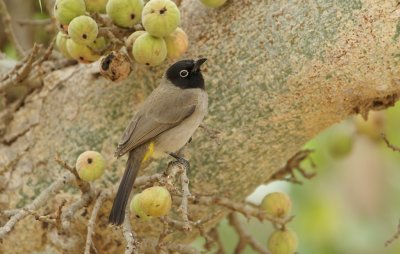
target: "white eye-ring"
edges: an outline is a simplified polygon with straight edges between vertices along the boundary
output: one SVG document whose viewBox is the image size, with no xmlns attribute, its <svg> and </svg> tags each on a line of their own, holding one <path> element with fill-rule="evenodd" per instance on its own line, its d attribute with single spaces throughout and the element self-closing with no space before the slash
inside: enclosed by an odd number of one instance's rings
<svg viewBox="0 0 400 254">
<path fill-rule="evenodd" d="M 189 74 L 190 73 L 186 70 L 181 70 L 179 73 L 179 75 L 183 78 L 187 77 Z"/>
</svg>

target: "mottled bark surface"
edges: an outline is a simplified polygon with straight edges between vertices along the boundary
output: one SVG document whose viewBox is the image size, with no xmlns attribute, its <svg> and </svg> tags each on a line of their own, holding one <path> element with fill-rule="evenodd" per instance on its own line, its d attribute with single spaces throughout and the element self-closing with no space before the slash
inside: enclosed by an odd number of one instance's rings
<svg viewBox="0 0 400 254">
<path fill-rule="evenodd" d="M 208 57 L 205 74 L 210 100 L 210 111 L 205 123 L 221 132 L 221 145 L 217 145 L 204 131 L 198 130 L 186 152 L 193 168 L 189 174 L 193 193 L 230 193 L 236 199 L 243 199 L 275 171 L 308 140 L 327 127 L 355 113 L 365 114 L 371 109 L 381 109 L 392 105 L 400 95 L 399 41 L 400 29 L 400 11 L 395 0 L 333 1 L 322 0 L 314 1 L 229 1 L 227 5 L 217 10 L 207 9 L 196 0 L 184 0 L 182 6 L 182 24 L 190 39 L 190 49 L 186 57 Z M 98 150 L 104 154 L 109 164 L 105 179 L 117 182 L 122 174 L 125 157 L 117 161 L 113 156 L 113 151 L 126 125 L 140 102 L 152 91 L 169 62 L 157 68 L 136 66 L 129 80 L 121 83 L 112 83 L 92 73 L 90 66 L 75 66 L 50 74 L 45 78 L 43 88 L 29 97 L 23 108 L 18 111 L 6 130 L 0 149 L 0 169 L 19 158 L 14 170 L 0 172 L 0 187 L 6 188 L 0 193 L 0 210 L 24 206 L 63 172 L 53 159 L 57 150 L 72 164 L 80 153 L 87 149 Z M 28 217 L 18 224 L 0 246 L 0 253 L 21 253 L 35 249 L 39 252 L 61 250 L 55 236 L 32 217 Z M 99 215 L 94 242 L 99 250 L 123 250 L 123 242 L 120 231 L 115 231 L 105 226 L 111 202 L 107 202 Z M 84 247 L 86 216 L 81 210 L 77 215 L 75 235 L 78 245 L 64 252 L 76 253 Z M 146 174 L 166 168 L 166 159 L 154 163 L 140 174 Z M 74 187 L 61 196 L 70 200 L 75 198 L 67 193 L 77 192 Z M 190 212 L 200 216 L 198 207 L 190 206 Z M 140 225 L 140 230 L 147 231 L 151 226 Z M 21 245 L 15 249 L 17 240 Z"/>
</svg>

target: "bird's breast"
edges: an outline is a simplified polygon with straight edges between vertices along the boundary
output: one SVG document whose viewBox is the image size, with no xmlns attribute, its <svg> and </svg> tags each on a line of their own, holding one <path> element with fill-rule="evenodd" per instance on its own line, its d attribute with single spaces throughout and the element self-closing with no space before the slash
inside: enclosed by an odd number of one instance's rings
<svg viewBox="0 0 400 254">
<path fill-rule="evenodd" d="M 155 148 L 156 152 L 162 152 L 167 153 L 176 152 L 180 149 L 187 143 L 201 123 L 207 114 L 208 108 L 208 100 L 207 93 L 202 90 L 199 94 L 195 111 L 178 125 L 166 131 L 158 136 L 155 140 Z"/>
</svg>

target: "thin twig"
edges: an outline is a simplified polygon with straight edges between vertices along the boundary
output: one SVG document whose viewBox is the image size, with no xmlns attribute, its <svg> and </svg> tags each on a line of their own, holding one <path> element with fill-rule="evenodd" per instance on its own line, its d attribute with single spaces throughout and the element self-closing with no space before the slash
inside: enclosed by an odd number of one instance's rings
<svg viewBox="0 0 400 254">
<path fill-rule="evenodd" d="M 181 214 L 182 219 L 184 224 L 184 228 L 187 232 L 191 230 L 190 222 L 188 216 L 188 200 L 191 196 L 191 194 L 189 188 L 189 180 L 187 176 L 187 168 L 182 163 L 182 169 L 180 177 L 181 178 L 182 192 L 182 198 L 181 203 L 178 209 L 178 210 Z"/>
<path fill-rule="evenodd" d="M 56 181 L 43 191 L 41 193 L 34 201 L 25 207 L 25 209 L 30 210 L 36 210 L 43 206 L 47 203 L 51 196 L 52 196 L 75 178 L 73 175 L 68 173 Z M 21 209 L 16 214 L 12 216 L 9 220 L 4 226 L 0 228 L 0 239 L 4 238 L 5 235 L 10 232 L 17 222 L 21 220 L 26 217 L 29 213 L 25 210 Z"/>
<path fill-rule="evenodd" d="M 61 215 L 61 221 L 62 229 L 65 230 L 69 229 L 72 221 L 73 217 L 78 210 L 84 207 L 88 206 L 93 199 L 95 194 L 93 190 L 91 188 L 90 191 L 85 193 L 77 200 L 68 207 L 64 209 Z"/>
<path fill-rule="evenodd" d="M 56 223 L 55 219 L 50 215 L 40 215 L 37 211 L 33 210 L 29 210 L 25 208 L 22 208 L 31 215 L 35 217 L 35 219 L 42 222 L 51 224 L 55 225 Z"/>
<path fill-rule="evenodd" d="M 310 179 L 316 176 L 316 172 L 310 172 L 312 173 L 307 172 L 301 167 L 301 163 L 306 159 L 309 158 L 312 166 L 314 169 L 315 165 L 312 159 L 308 156 L 314 151 L 309 149 L 305 149 L 298 152 L 287 161 L 286 165 L 273 174 L 268 181 L 269 182 L 277 180 L 283 180 L 294 183 L 298 184 L 302 184 L 302 181 L 298 180 L 294 172 L 295 171 L 297 170 L 304 178 L 309 179 Z"/>
<path fill-rule="evenodd" d="M 394 146 L 396 145 L 391 144 L 384 133 L 381 133 L 381 136 L 384 141 L 389 148 L 396 152 L 400 152 L 400 147 Z"/>
<path fill-rule="evenodd" d="M 214 227 L 214 228 L 210 230 L 209 235 L 217 245 L 218 249 L 217 248 L 216 254 L 223 254 L 227 253 L 225 252 L 223 244 L 219 235 L 216 227 Z"/>
<path fill-rule="evenodd" d="M 397 229 L 395 233 L 390 239 L 385 242 L 385 247 L 389 246 L 391 244 L 395 241 L 400 237 L 400 220 L 398 225 L 397 228 Z"/>
<path fill-rule="evenodd" d="M 4 80 L 0 82 L 0 92 L 13 85 L 20 83 L 25 80 L 28 76 L 32 69 L 32 66 L 41 46 L 35 43 L 32 49 L 27 58 L 23 61 L 21 65 L 16 65 L 15 67 L 10 74 L 7 75 L 6 79 L 2 79 Z"/>
<path fill-rule="evenodd" d="M 239 254 L 242 253 L 246 246 L 249 245 L 256 251 L 261 254 L 270 254 L 268 250 L 253 237 L 246 229 L 240 220 L 240 219 L 237 213 L 234 212 L 229 215 L 229 221 L 232 226 L 237 232 L 239 236 L 239 241 L 235 249 L 235 254 Z"/>
<path fill-rule="evenodd" d="M 76 182 L 82 193 L 86 193 L 90 192 L 90 185 L 88 182 L 84 181 L 80 178 L 78 173 L 75 167 L 70 166 L 67 162 L 61 159 L 59 154 L 57 152 L 55 158 L 55 159 L 58 164 L 62 167 L 70 172 L 75 176 Z"/>
<path fill-rule="evenodd" d="M 137 254 L 138 252 L 138 244 L 136 238 L 136 236 L 132 228 L 129 216 L 129 207 L 128 205 L 125 212 L 125 216 L 123 224 L 122 223 L 123 229 L 123 234 L 126 241 L 126 243 L 125 254 Z"/>
<path fill-rule="evenodd" d="M 26 25 L 33 26 L 44 26 L 52 23 L 52 20 L 50 19 L 18 19 L 20 20 L 16 20 L 16 24 L 17 23 L 22 26 Z"/>
<path fill-rule="evenodd" d="M 85 247 L 84 254 L 90 254 L 91 252 L 91 247 L 97 254 L 97 251 L 92 240 L 92 236 L 94 233 L 94 228 L 97 215 L 103 203 L 109 195 L 109 191 L 101 191 L 94 205 L 91 216 L 88 222 L 87 226 L 88 232 L 87 230 L 87 235 Z"/>
<path fill-rule="evenodd" d="M 167 247 L 169 251 L 173 253 L 188 254 L 200 254 L 200 251 L 193 247 L 189 245 L 182 244 L 178 244 L 170 243 Z"/>
<path fill-rule="evenodd" d="M 267 220 L 274 223 L 278 225 L 284 225 L 291 221 L 294 218 L 292 217 L 284 219 L 277 218 L 266 213 L 262 210 L 258 208 L 253 207 L 246 203 L 236 202 L 229 199 L 217 196 L 196 196 L 190 200 L 196 204 L 209 205 L 213 205 L 215 204 L 229 209 L 240 213 L 247 217 L 247 218 L 254 217 L 260 220 L 260 221 Z"/>
<path fill-rule="evenodd" d="M 169 221 L 165 218 L 167 217 L 162 217 L 164 218 L 160 218 L 162 223 L 163 223 L 163 230 L 160 234 L 158 240 L 158 242 L 156 248 L 158 253 L 165 251 L 165 243 L 164 241 L 167 236 L 172 232 L 169 227 Z"/>
<path fill-rule="evenodd" d="M 14 32 L 12 28 L 11 19 L 11 18 L 4 0 L 0 0 L 0 15 L 2 16 L 2 20 L 4 27 L 4 32 L 11 44 L 13 44 L 19 57 L 21 57 L 24 55 L 24 51 L 22 47 L 19 43 Z"/>
</svg>

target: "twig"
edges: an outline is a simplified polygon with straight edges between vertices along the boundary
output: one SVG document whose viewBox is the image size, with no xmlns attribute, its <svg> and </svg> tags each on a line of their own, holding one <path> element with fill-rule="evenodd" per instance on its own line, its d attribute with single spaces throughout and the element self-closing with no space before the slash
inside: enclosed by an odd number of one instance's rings
<svg viewBox="0 0 400 254">
<path fill-rule="evenodd" d="M 216 254 L 225 254 L 225 252 L 223 244 L 220 238 L 217 230 L 215 226 L 214 228 L 210 230 L 209 234 L 210 236 L 214 241 L 217 245 L 218 249 L 217 248 Z"/>
<path fill-rule="evenodd" d="M 191 194 L 189 188 L 189 180 L 187 176 L 187 168 L 182 163 L 181 171 L 181 176 L 180 174 L 182 189 L 182 198 L 181 203 L 178 209 L 178 210 L 181 214 L 182 219 L 184 224 L 184 230 L 189 231 L 191 230 L 190 222 L 188 216 L 188 200 L 191 196 Z"/>
<path fill-rule="evenodd" d="M 390 239 L 385 242 L 385 247 L 389 246 L 391 244 L 400 237 L 400 220 L 399 223 L 397 227 L 397 229 L 395 233 Z"/>
<path fill-rule="evenodd" d="M 249 245 L 256 251 L 259 253 L 264 254 L 270 254 L 268 250 L 261 244 L 246 230 L 244 226 L 241 222 L 239 217 L 237 213 L 234 212 L 230 214 L 228 218 L 230 223 L 234 228 L 237 232 L 239 236 L 239 241 L 235 249 L 235 254 L 239 254 L 242 253 L 246 246 Z"/>
<path fill-rule="evenodd" d="M 83 194 L 78 200 L 73 203 L 69 207 L 65 208 L 61 215 L 61 221 L 62 229 L 65 230 L 69 229 L 71 224 L 72 219 L 74 215 L 77 211 L 83 207 L 86 207 L 94 197 L 94 190 L 93 192 L 91 188 L 90 191 Z"/>
<path fill-rule="evenodd" d="M 25 207 L 25 209 L 30 210 L 36 210 L 45 205 L 51 196 L 53 195 L 74 179 L 74 176 L 70 174 L 66 174 L 61 178 L 56 181 L 52 184 L 37 197 L 34 201 Z M 17 211 L 19 212 L 12 216 L 9 220 L 4 226 L 0 228 L 0 239 L 4 238 L 5 235 L 10 232 L 17 222 L 21 220 L 29 214 L 26 210 L 22 210 Z"/>
<path fill-rule="evenodd" d="M 136 238 L 136 236 L 132 228 L 129 216 L 129 207 L 128 205 L 125 212 L 125 216 L 123 224 L 122 223 L 123 229 L 123 234 L 126 241 L 126 245 L 125 254 L 137 254 L 138 252 L 138 244 Z"/>
<path fill-rule="evenodd" d="M 52 23 L 52 20 L 50 19 L 32 19 L 34 20 L 28 19 L 19 19 L 21 20 L 16 20 L 16 24 L 17 23 L 22 26 L 26 25 L 33 26 L 44 26 Z"/>
<path fill-rule="evenodd" d="M 169 243 L 167 247 L 169 251 L 173 253 L 188 254 L 200 254 L 200 251 L 199 251 L 195 248 L 189 245 L 181 244 L 175 244 L 171 243 L 170 245 Z"/>
<path fill-rule="evenodd" d="M 55 225 L 55 223 L 56 223 L 54 218 L 51 217 L 53 216 L 47 215 L 40 215 L 37 211 L 33 210 L 29 210 L 25 208 L 22 209 L 25 210 L 29 214 L 35 217 L 36 220 L 47 223 Z"/>
<path fill-rule="evenodd" d="M 229 199 L 216 196 L 197 196 L 190 200 L 196 204 L 208 205 L 212 205 L 214 204 L 222 206 L 227 208 L 233 211 L 236 211 L 242 214 L 248 218 L 253 217 L 257 218 L 261 221 L 266 220 L 270 221 L 278 225 L 284 225 L 291 221 L 293 217 L 287 219 L 283 219 L 277 218 L 266 213 L 262 210 L 251 206 L 246 203 L 236 202 Z"/>
<path fill-rule="evenodd" d="M 4 0 L 0 0 L 0 15 L 2 16 L 2 20 L 4 27 L 4 32 L 8 39 L 14 46 L 19 57 L 21 57 L 24 55 L 24 51 L 22 47 L 19 43 L 16 37 L 12 28 L 11 19 Z"/>
<path fill-rule="evenodd" d="M 85 193 L 90 192 L 90 185 L 88 182 L 81 180 L 77 171 L 75 167 L 70 166 L 68 163 L 61 159 L 59 154 L 57 152 L 55 158 L 55 159 L 58 164 L 62 167 L 70 172 L 75 176 L 76 182 L 82 193 Z"/>
<path fill-rule="evenodd" d="M 298 152 L 292 157 L 288 160 L 285 166 L 280 169 L 270 177 L 269 182 L 276 180 L 283 180 L 298 184 L 303 184 L 300 180 L 299 181 L 294 173 L 295 169 L 296 170 L 306 179 L 310 179 L 316 176 L 316 172 L 309 173 L 304 170 L 301 166 L 301 164 L 305 159 L 309 158 L 312 166 L 314 169 L 315 165 L 314 163 L 309 156 L 313 151 L 314 150 L 306 149 L 307 150 L 302 150 Z"/>
<path fill-rule="evenodd" d="M 54 48 L 55 42 L 55 38 L 53 38 L 53 39 L 49 45 L 41 58 L 35 61 L 32 65 L 32 67 L 40 66 L 43 62 L 48 60 L 50 57 Z"/>
<path fill-rule="evenodd" d="M 166 176 L 162 173 L 157 173 L 149 176 L 141 176 L 136 179 L 134 185 L 134 187 L 139 187 L 145 185 L 149 183 L 153 183 L 159 181 Z"/>
<path fill-rule="evenodd" d="M 158 242 L 156 248 L 158 253 L 159 253 L 163 252 L 165 248 L 165 244 L 164 241 L 167 236 L 171 233 L 171 230 L 169 228 L 169 222 L 165 217 L 160 219 L 163 224 L 163 230 L 160 234 L 158 240 Z"/>
<path fill-rule="evenodd" d="M 400 147 L 394 146 L 396 145 L 391 144 L 384 133 L 381 133 L 381 136 L 384 141 L 389 148 L 396 152 L 400 152 Z"/>
<path fill-rule="evenodd" d="M 98 212 L 101 207 L 103 203 L 109 195 L 109 191 L 101 191 L 94 205 L 91 216 L 88 222 L 87 226 L 88 232 L 87 230 L 87 235 L 85 247 L 84 254 L 90 254 L 91 252 L 91 247 L 97 254 L 97 251 L 92 240 L 92 236 L 94 233 L 94 227 Z"/>
<path fill-rule="evenodd" d="M 30 53 L 26 59 L 22 63 L 22 65 L 16 65 L 15 67 L 10 74 L 7 75 L 6 79 L 2 79 L 4 80 L 0 82 L 0 92 L 4 90 L 12 85 L 19 83 L 20 83 L 26 79 L 30 72 L 31 72 L 33 63 L 36 58 L 40 48 L 40 46 L 36 44 L 35 43 Z"/>
</svg>

